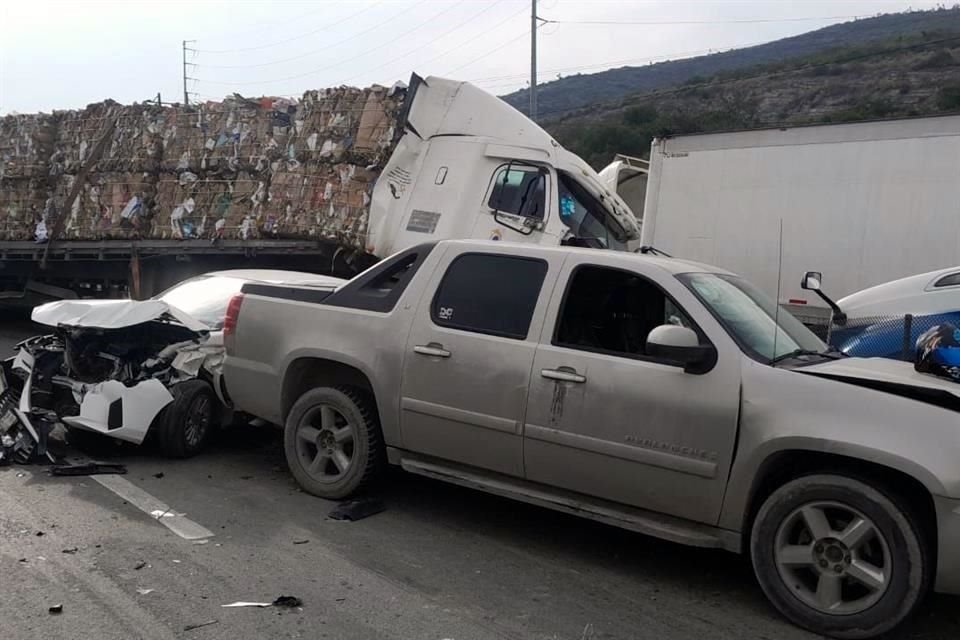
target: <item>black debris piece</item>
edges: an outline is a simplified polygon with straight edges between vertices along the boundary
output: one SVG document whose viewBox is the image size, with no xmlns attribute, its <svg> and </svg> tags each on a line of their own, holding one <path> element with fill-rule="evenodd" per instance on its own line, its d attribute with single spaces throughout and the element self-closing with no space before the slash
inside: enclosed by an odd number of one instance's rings
<svg viewBox="0 0 960 640">
<path fill-rule="evenodd" d="M 35 535 L 37 536 L 35 537 L 41 537 L 45 535 L 45 532 L 41 531 L 37 531 Z"/>
<path fill-rule="evenodd" d="M 88 462 L 86 463 L 59 465 L 52 467 L 51 472 L 53 476 L 79 476 L 105 474 L 126 474 L 127 470 L 124 465 L 116 463 Z"/>
<path fill-rule="evenodd" d="M 58 614 L 62 613 L 63 609 L 63 605 L 61 604 L 55 604 L 57 605 L 50 606 L 48 610 L 49 614 Z"/>
<path fill-rule="evenodd" d="M 300 607 L 304 604 L 301 599 L 293 596 L 286 596 L 282 595 L 276 599 L 271 604 L 276 607 L 280 607 L 293 608 Z"/>
<path fill-rule="evenodd" d="M 204 622 L 186 625 L 184 628 L 184 631 L 189 631 L 219 623 L 219 620 L 209 620 Z"/>
<path fill-rule="evenodd" d="M 254 476 L 250 475 L 243 475 L 245 476 L 240 476 L 240 479 L 245 480 L 250 480 L 254 478 Z"/>
<path fill-rule="evenodd" d="M 304 539 L 302 540 L 294 540 L 293 543 L 295 545 L 300 545 L 309 543 L 309 539 Z"/>
<path fill-rule="evenodd" d="M 146 567 L 148 562 L 142 561 L 138 562 L 133 569 L 138 571 Z"/>
<path fill-rule="evenodd" d="M 74 548 L 70 548 L 64 549 L 63 548 L 62 553 L 67 554 L 75 554 L 79 551 L 78 547 L 72 547 Z"/>
<path fill-rule="evenodd" d="M 27 563 L 28 561 L 28 559 L 26 558 L 20 558 L 19 561 L 21 563 Z"/>
<path fill-rule="evenodd" d="M 165 474 L 162 472 L 158 472 L 160 473 L 153 474 L 153 477 L 157 479 L 161 479 L 163 478 Z"/>
<path fill-rule="evenodd" d="M 382 512 L 386 509 L 386 505 L 380 500 L 373 498 L 361 498 L 354 500 L 348 501 L 341 503 L 328 514 L 328 518 L 333 520 L 348 521 L 357 521 Z"/>
</svg>

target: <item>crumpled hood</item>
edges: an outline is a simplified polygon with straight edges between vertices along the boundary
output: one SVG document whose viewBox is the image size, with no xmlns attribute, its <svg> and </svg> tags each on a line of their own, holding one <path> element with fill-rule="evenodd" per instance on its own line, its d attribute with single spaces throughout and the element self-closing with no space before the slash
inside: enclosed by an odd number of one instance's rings
<svg viewBox="0 0 960 640">
<path fill-rule="evenodd" d="M 928 374 L 916 372 L 913 363 L 882 358 L 864 358 L 850 357 L 795 369 L 797 372 L 854 382 L 860 381 L 872 383 L 864 386 L 904 395 L 898 391 L 906 388 L 933 391 L 939 394 L 948 393 L 960 401 L 960 384 L 947 379 Z"/>
<path fill-rule="evenodd" d="M 196 332 L 205 332 L 211 330 L 208 326 L 196 320 L 192 316 L 169 304 L 160 300 L 135 301 L 131 300 L 63 300 L 44 304 L 34 308 L 31 317 L 34 322 L 53 327 L 63 326 L 108 329 L 118 329 L 158 320 L 173 320 Z"/>
</svg>

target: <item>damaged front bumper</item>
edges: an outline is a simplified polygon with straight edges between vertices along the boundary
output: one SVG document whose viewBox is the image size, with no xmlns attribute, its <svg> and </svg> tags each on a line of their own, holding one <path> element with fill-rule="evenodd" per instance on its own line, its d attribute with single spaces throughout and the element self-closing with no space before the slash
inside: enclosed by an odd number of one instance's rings
<svg viewBox="0 0 960 640">
<path fill-rule="evenodd" d="M 56 417 L 48 412 L 35 412 L 31 409 L 29 400 L 30 390 L 30 377 L 27 378 L 22 389 L 18 390 L 8 378 L 13 366 L 23 367 L 32 367 L 33 359 L 29 354 L 19 354 L 16 358 L 5 361 L 0 369 L 0 465 L 14 463 L 26 464 L 38 461 L 55 462 L 55 458 L 47 449 L 47 437 L 56 423 Z"/>
<path fill-rule="evenodd" d="M 34 337 L 17 345 L 17 355 L 4 362 L 4 402 L 0 407 L 0 434 L 12 428 L 14 432 L 4 443 L 22 432 L 19 440 L 24 444 L 45 442 L 46 434 L 59 423 L 70 429 L 80 429 L 135 444 L 141 444 L 162 411 L 175 400 L 170 388 L 182 382 L 200 378 L 208 381 L 222 403 L 224 399 L 221 377 L 223 348 L 218 335 L 197 335 L 151 351 L 148 357 L 132 358 L 116 354 L 123 349 L 86 349 L 86 330 L 69 329 L 51 335 Z M 110 372 L 110 378 L 92 382 L 80 380 L 69 373 L 81 366 L 80 371 L 88 376 L 96 368 Z M 114 336 L 93 330 L 90 335 L 109 345 Z M 17 458 L 24 461 L 29 457 L 21 453 Z"/>
</svg>

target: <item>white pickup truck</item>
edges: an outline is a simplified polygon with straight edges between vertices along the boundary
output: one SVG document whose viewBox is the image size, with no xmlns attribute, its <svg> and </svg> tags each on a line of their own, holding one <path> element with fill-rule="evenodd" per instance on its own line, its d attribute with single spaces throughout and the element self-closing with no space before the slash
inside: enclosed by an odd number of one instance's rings
<svg viewBox="0 0 960 640">
<path fill-rule="evenodd" d="M 305 490 L 326 498 L 344 498 L 369 486 L 388 462 L 412 472 L 590 518 L 681 543 L 748 553 L 765 594 L 790 620 L 811 630 L 840 638 L 868 638 L 887 631 L 907 618 L 930 588 L 960 594 L 960 384 L 915 372 L 909 363 L 842 357 L 745 280 L 725 271 L 688 261 L 622 252 L 469 241 L 423 244 L 391 257 L 330 293 L 250 284 L 230 302 L 224 328 L 226 388 L 238 409 L 285 426 L 285 451 L 290 470 Z"/>
</svg>

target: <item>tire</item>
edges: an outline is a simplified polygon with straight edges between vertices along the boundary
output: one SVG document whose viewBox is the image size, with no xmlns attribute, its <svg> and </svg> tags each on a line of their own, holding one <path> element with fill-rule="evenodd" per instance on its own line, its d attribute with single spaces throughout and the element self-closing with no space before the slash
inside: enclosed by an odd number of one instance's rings
<svg viewBox="0 0 960 640">
<path fill-rule="evenodd" d="M 214 432 L 219 411 L 218 400 L 209 384 L 201 380 L 190 380 L 176 384 L 169 390 L 175 399 L 160 412 L 152 428 L 159 450 L 163 455 L 173 458 L 187 458 L 198 454 L 209 441 Z"/>
<path fill-rule="evenodd" d="M 384 448 L 382 435 L 373 399 L 358 389 L 347 387 L 320 387 L 306 392 L 295 403 L 286 419 L 284 431 L 284 450 L 288 467 L 300 486 L 307 492 L 325 499 L 343 499 L 357 494 L 370 487 L 378 478 L 384 465 Z"/>
<path fill-rule="evenodd" d="M 845 476 L 824 474 L 801 477 L 782 485 L 764 501 L 754 521 L 750 538 L 750 552 L 756 576 L 765 594 L 775 607 L 793 623 L 819 634 L 842 639 L 871 638 L 889 631 L 911 617 L 929 589 L 933 571 L 932 556 L 918 519 L 895 498 L 888 496 L 864 481 Z"/>
</svg>

